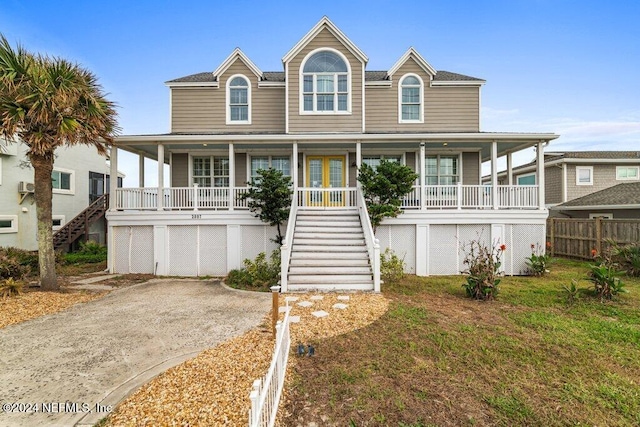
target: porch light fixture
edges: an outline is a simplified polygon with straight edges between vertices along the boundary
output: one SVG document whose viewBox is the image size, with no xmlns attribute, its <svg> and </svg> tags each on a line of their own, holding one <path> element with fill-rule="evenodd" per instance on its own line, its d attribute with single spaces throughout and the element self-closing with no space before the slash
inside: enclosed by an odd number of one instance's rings
<svg viewBox="0 0 640 427">
<path fill-rule="evenodd" d="M 444 141 L 443 146 L 447 147 L 445 146 L 448 146 L 448 144 L 449 143 L 445 142 Z"/>
<path fill-rule="evenodd" d="M 203 147 L 207 147 L 209 145 L 205 143 L 201 145 L 205 146 Z"/>
</svg>

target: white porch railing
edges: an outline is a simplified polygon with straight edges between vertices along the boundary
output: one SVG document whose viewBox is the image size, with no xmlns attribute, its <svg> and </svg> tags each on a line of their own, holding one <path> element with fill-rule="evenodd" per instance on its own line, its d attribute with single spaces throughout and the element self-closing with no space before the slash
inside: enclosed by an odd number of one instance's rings
<svg viewBox="0 0 640 427">
<path fill-rule="evenodd" d="M 261 379 L 255 380 L 250 394 L 251 408 L 249 411 L 249 427 L 270 427 L 274 426 L 280 398 L 283 388 L 291 341 L 289 323 L 289 308 L 287 304 L 287 309 L 283 321 L 278 321 L 276 327 L 276 341 L 272 360 L 267 374 Z"/>
<path fill-rule="evenodd" d="M 283 243 L 280 248 L 281 252 L 281 266 L 280 283 L 282 292 L 287 292 L 288 288 L 288 270 L 290 258 L 296 219 L 298 208 L 298 197 L 294 194 L 292 198 L 292 202 L 288 219 L 287 227 Z"/>
<path fill-rule="evenodd" d="M 314 188 L 302 187 L 297 190 L 298 206 L 301 207 L 315 207 L 322 208 L 333 207 L 337 208 L 348 207 L 357 207 L 356 187 L 325 188 Z"/>
<path fill-rule="evenodd" d="M 401 207 L 405 209 L 493 209 L 492 186 L 488 185 L 458 185 L 432 185 L 424 187 L 424 194 L 421 195 L 421 189 L 420 185 L 415 185 L 410 193 L 404 197 Z M 496 187 L 498 192 L 498 209 L 538 209 L 538 185 L 501 185 Z"/>
<path fill-rule="evenodd" d="M 163 188 L 162 209 L 173 209 L 196 210 L 225 209 L 247 209 L 247 200 L 241 200 L 240 195 L 248 191 L 248 187 L 177 187 Z M 156 210 L 158 206 L 158 187 L 146 187 L 144 188 L 116 188 L 115 209 L 120 210 Z"/>
<path fill-rule="evenodd" d="M 375 236 L 370 220 L 366 206 L 366 202 L 362 191 L 358 190 L 357 193 L 357 203 L 358 211 L 363 230 L 368 253 L 372 268 L 374 283 L 374 292 L 380 292 L 380 246 L 379 241 Z"/>
</svg>

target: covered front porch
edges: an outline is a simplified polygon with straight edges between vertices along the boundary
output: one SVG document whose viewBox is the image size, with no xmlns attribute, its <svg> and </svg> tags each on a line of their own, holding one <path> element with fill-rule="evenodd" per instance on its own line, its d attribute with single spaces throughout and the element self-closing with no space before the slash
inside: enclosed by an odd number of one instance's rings
<svg viewBox="0 0 640 427">
<path fill-rule="evenodd" d="M 299 207 L 332 208 L 354 207 L 356 203 L 357 172 L 364 162 L 374 166 L 383 158 L 404 163 L 418 173 L 419 177 L 410 193 L 403 200 L 402 209 L 427 213 L 445 210 L 545 210 L 544 187 L 543 148 L 556 135 L 536 134 L 476 134 L 373 135 L 365 134 L 355 136 L 335 135 L 148 135 L 136 137 L 121 137 L 115 146 L 139 155 L 139 187 L 111 188 L 111 211 L 221 211 L 247 210 L 247 203 L 240 196 L 248 190 L 247 184 L 257 168 L 278 167 L 291 178 L 295 196 Z M 536 147 L 537 164 L 536 185 L 515 185 L 511 180 L 512 155 L 531 146 Z M 169 166 L 169 176 L 165 177 L 165 167 L 158 167 L 156 186 L 145 186 L 144 158 L 150 158 Z M 498 159 L 506 158 L 508 182 L 499 186 L 497 177 Z M 490 183 L 482 183 L 482 163 L 490 165 Z M 117 150 L 112 150 L 111 169 L 118 168 Z"/>
</svg>

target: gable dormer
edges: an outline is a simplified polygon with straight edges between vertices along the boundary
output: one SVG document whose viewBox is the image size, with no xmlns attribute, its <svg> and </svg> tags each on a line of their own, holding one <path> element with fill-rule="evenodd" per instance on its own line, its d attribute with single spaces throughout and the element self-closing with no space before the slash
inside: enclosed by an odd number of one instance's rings
<svg viewBox="0 0 640 427">
<path fill-rule="evenodd" d="M 328 133 L 343 132 L 358 133 L 364 131 L 364 72 L 368 57 L 337 28 L 327 17 L 323 17 L 282 59 L 285 69 L 286 93 L 286 133 Z"/>
<path fill-rule="evenodd" d="M 249 133 L 258 131 L 267 132 L 284 132 L 284 86 L 273 85 L 261 70 L 237 47 L 212 73 L 200 73 L 167 82 L 171 92 L 171 131 L 175 133 L 210 132 Z"/>
</svg>

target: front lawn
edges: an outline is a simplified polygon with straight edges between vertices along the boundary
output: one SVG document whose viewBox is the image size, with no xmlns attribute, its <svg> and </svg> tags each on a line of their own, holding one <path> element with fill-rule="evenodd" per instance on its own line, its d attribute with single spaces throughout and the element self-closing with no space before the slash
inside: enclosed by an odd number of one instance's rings
<svg viewBox="0 0 640 427">
<path fill-rule="evenodd" d="M 464 280 L 462 276 L 420 278 L 411 276 L 396 286 L 383 286 L 384 295 L 392 300 L 386 315 L 365 329 L 319 341 L 315 358 L 295 358 L 291 366 L 295 374 L 286 408 L 291 415 L 282 421 L 292 426 L 314 421 L 320 425 L 360 426 L 531 425 L 547 426 L 582 425 L 640 425 L 640 279 L 624 278 L 628 292 L 603 303 L 586 291 L 580 292 L 576 302 L 569 305 L 563 285 L 576 278 L 580 287 L 587 288 L 592 284 L 585 280 L 587 268 L 585 263 L 559 260 L 551 268 L 551 274 L 544 277 L 516 277 L 503 279 L 497 302 L 478 302 L 467 299 L 461 286 Z"/>
</svg>

